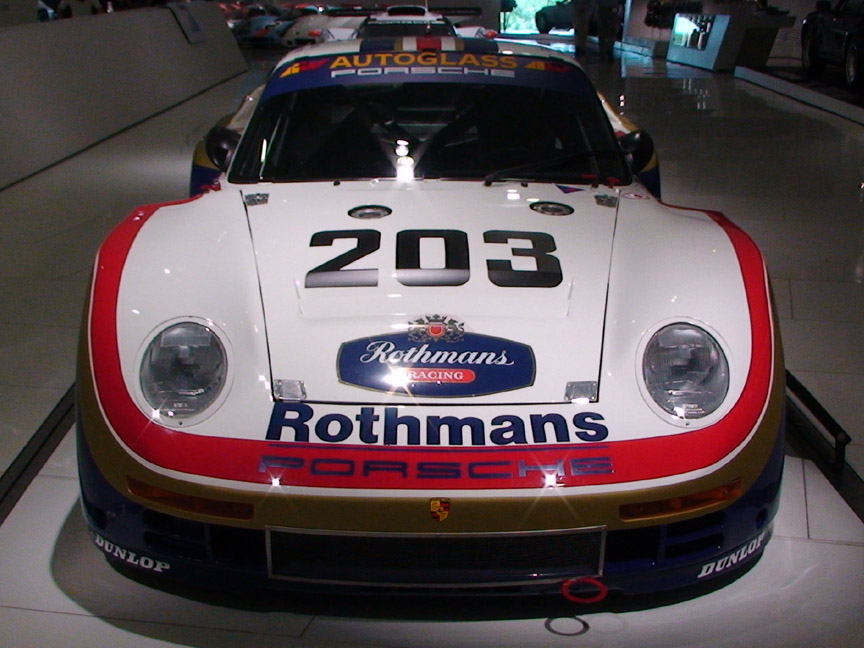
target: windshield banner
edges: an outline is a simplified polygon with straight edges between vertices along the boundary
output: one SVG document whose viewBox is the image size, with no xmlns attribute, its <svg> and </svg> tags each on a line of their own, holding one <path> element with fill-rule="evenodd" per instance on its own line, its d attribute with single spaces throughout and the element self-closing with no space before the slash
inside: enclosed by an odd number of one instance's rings
<svg viewBox="0 0 864 648">
<path fill-rule="evenodd" d="M 263 99 L 288 92 L 324 86 L 378 83 L 423 82 L 448 83 L 491 83 L 538 87 L 581 95 L 594 95 L 581 69 L 562 61 L 482 51 L 371 51 L 361 48 L 360 51 L 331 56 L 301 59 L 288 63 L 276 71 L 265 92 Z M 381 39 L 395 44 L 400 39 Z"/>
</svg>

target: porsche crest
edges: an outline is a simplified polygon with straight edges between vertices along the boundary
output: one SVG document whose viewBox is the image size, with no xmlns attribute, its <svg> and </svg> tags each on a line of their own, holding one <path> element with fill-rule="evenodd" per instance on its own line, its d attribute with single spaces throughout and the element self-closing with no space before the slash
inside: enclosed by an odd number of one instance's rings
<svg viewBox="0 0 864 648">
<path fill-rule="evenodd" d="M 450 500 L 445 498 L 434 498 L 430 500 L 430 512 L 433 519 L 439 522 L 444 521 L 449 516 L 450 508 Z"/>
</svg>

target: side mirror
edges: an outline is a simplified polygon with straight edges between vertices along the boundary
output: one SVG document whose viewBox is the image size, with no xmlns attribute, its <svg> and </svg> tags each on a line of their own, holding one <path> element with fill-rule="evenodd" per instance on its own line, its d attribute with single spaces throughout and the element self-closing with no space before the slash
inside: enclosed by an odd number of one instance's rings
<svg viewBox="0 0 864 648">
<path fill-rule="evenodd" d="M 221 171 L 227 171 L 237 147 L 240 139 L 239 133 L 222 126 L 215 126 L 208 133 L 205 140 L 205 147 L 206 153 L 211 162 Z"/>
<path fill-rule="evenodd" d="M 646 132 L 642 130 L 637 130 L 625 134 L 619 137 L 619 142 L 624 153 L 628 155 L 631 159 L 634 172 L 638 173 L 647 167 L 651 161 L 655 153 L 655 149 L 653 141 L 650 135 Z"/>
<path fill-rule="evenodd" d="M 816 5 L 816 12 L 831 12 L 832 10 L 831 0 L 817 0 Z"/>
</svg>

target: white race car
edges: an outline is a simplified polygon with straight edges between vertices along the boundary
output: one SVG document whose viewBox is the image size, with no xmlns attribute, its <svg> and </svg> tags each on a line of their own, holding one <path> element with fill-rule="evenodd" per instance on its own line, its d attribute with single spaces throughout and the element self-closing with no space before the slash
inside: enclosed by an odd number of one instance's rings
<svg viewBox="0 0 864 648">
<path fill-rule="evenodd" d="M 331 38 L 330 30 L 346 30 L 353 31 L 361 24 L 368 12 L 364 12 L 330 7 L 315 7 L 317 11 L 308 10 L 305 14 L 300 16 L 284 33 L 282 37 L 282 45 L 289 47 L 297 47 L 311 44 L 320 43 Z"/>
<path fill-rule="evenodd" d="M 355 28 L 347 27 L 335 27 L 327 29 L 324 40 L 335 40 L 407 37 L 437 37 L 458 36 L 466 38 L 493 38 L 497 33 L 478 25 L 467 25 L 463 23 L 478 19 L 482 12 L 478 9 L 466 8 L 451 8 L 446 16 L 440 13 L 429 11 L 426 7 L 417 5 L 394 5 L 380 11 L 370 11 L 369 15 Z"/>
<path fill-rule="evenodd" d="M 169 579 L 218 586 L 353 591 L 536 593 L 561 591 L 574 601 L 600 601 L 610 590 L 632 595 L 727 579 L 754 563 L 770 538 L 783 461 L 783 363 L 763 259 L 750 238 L 720 214 L 663 205 L 635 179 L 628 158 L 650 158 L 649 139 L 632 133 L 618 138 L 588 77 L 572 59 L 546 49 L 496 41 L 429 38 L 334 42 L 291 53 L 275 68 L 242 134 L 218 127 L 210 136 L 214 163 L 225 171 L 219 188 L 186 202 L 137 208 L 105 241 L 96 260 L 79 356 L 77 430 L 83 507 L 93 540 L 112 563 Z"/>
</svg>

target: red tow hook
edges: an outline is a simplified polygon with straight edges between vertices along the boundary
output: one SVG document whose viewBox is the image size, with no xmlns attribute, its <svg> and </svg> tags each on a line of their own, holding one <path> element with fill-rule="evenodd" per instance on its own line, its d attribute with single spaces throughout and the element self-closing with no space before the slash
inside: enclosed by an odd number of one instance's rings
<svg viewBox="0 0 864 648">
<path fill-rule="evenodd" d="M 565 580 L 561 586 L 561 594 L 569 601 L 580 604 L 590 604 L 597 603 L 605 599 L 608 594 L 608 587 L 599 579 L 587 577 Z M 594 587 L 598 590 L 593 594 L 577 594 L 571 591 L 572 586 L 588 584 Z"/>
</svg>

